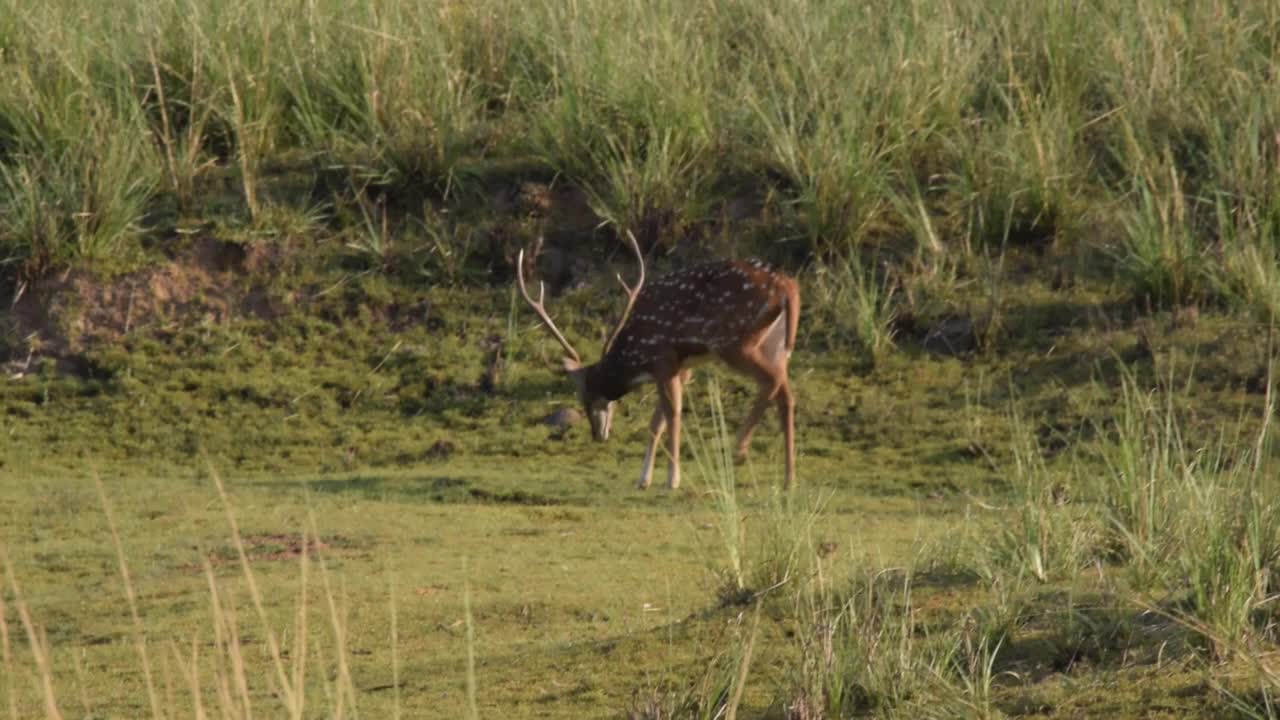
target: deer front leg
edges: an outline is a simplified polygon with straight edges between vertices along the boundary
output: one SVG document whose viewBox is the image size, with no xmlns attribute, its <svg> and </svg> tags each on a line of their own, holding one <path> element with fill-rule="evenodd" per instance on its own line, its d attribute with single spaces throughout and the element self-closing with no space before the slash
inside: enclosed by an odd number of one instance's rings
<svg viewBox="0 0 1280 720">
<path fill-rule="evenodd" d="M 680 483 L 680 443 L 682 396 L 682 374 L 678 372 L 670 375 L 660 384 L 659 393 L 665 397 L 665 408 L 667 412 L 667 424 L 670 430 L 669 441 L 670 460 L 668 478 L 668 489 L 673 490 L 678 488 Z"/>
<path fill-rule="evenodd" d="M 645 490 L 650 486 L 651 476 L 657 450 L 663 433 L 667 424 L 664 398 L 660 395 L 650 423 L 650 436 L 642 468 L 638 489 Z"/>
</svg>

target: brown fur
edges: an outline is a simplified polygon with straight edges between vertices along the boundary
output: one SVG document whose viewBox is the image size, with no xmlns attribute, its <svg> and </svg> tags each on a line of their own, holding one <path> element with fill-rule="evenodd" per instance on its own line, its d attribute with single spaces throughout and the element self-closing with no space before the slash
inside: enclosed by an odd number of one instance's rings
<svg viewBox="0 0 1280 720">
<path fill-rule="evenodd" d="M 651 436 L 638 486 L 648 488 L 660 436 L 669 429 L 670 465 L 667 485 L 674 490 L 680 483 L 680 434 L 683 386 L 691 378 L 690 363 L 701 358 L 713 358 L 756 381 L 760 392 L 737 437 L 737 457 L 745 457 L 753 430 L 771 403 L 778 408 L 786 447 L 785 486 L 794 481 L 794 400 L 787 375 L 788 362 L 795 345 L 801 305 L 797 281 L 758 262 L 730 260 L 703 264 L 669 274 L 629 292 L 628 310 L 600 362 L 581 367 L 566 341 L 560 340 L 575 358 L 569 368 L 597 439 L 607 438 L 613 402 L 644 382 L 653 381 L 658 387 L 658 404 L 650 424 Z M 543 317 L 557 339 L 562 338 L 547 317 Z M 526 296 L 540 315 L 546 311 Z"/>
</svg>

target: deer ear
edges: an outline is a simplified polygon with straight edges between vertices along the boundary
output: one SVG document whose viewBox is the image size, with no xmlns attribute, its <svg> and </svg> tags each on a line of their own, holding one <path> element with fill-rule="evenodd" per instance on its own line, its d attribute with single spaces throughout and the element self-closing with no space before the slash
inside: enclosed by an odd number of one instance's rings
<svg viewBox="0 0 1280 720">
<path fill-rule="evenodd" d="M 579 361 L 567 357 L 563 359 L 563 372 L 573 381 L 580 400 L 582 399 L 586 389 L 586 374 L 583 367 Z"/>
</svg>

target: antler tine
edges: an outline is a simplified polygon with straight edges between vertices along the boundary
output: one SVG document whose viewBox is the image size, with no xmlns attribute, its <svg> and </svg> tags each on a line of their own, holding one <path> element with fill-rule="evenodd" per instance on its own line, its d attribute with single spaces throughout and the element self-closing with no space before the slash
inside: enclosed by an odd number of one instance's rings
<svg viewBox="0 0 1280 720">
<path fill-rule="evenodd" d="M 626 324 L 633 307 L 645 282 L 645 271 L 643 254 L 633 233 L 628 229 L 626 235 L 630 246 L 637 259 L 639 267 L 639 275 L 636 286 L 632 288 L 623 279 L 621 273 L 616 274 L 616 278 L 622 286 L 627 295 L 627 303 L 619 320 L 605 347 L 606 354 L 610 349 Z"/>
<path fill-rule="evenodd" d="M 636 239 L 629 229 L 626 233 L 629 244 L 638 261 L 639 269 L 639 276 L 636 288 L 634 290 L 628 286 L 622 278 L 620 272 L 616 276 L 631 300 L 637 294 L 644 284 L 645 278 L 645 269 L 643 255 Z"/>
<path fill-rule="evenodd" d="M 544 325 L 561 345 L 570 358 L 577 362 L 581 362 L 580 356 L 558 329 L 547 312 L 543 303 L 545 287 L 543 283 L 539 280 L 539 296 L 537 301 L 533 300 L 526 286 L 523 259 L 525 249 L 521 249 L 518 254 L 517 265 L 517 286 L 525 300 L 536 313 Z"/>
</svg>

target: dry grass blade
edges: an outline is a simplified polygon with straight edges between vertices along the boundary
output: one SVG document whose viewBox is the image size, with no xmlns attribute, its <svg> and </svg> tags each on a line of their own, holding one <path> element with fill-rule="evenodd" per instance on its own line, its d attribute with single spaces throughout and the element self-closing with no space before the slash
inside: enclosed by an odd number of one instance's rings
<svg viewBox="0 0 1280 720">
<path fill-rule="evenodd" d="M 251 218 L 259 218 L 261 214 L 261 206 L 258 193 L 257 144 L 254 138 L 253 123 L 248 116 L 245 101 L 236 81 L 233 79 L 226 84 L 233 102 L 233 123 L 236 130 L 237 151 L 236 156 L 238 160 L 244 199 Z M 239 68 L 233 67 L 228 55 L 227 63 L 229 76 L 234 75 Z"/>
<path fill-rule="evenodd" d="M 4 592 L 0 592 L 0 661 L 2 661 L 5 680 L 5 688 L 10 720 L 18 720 L 16 694 L 13 680 L 15 676 L 7 617 L 7 611 Z"/>
<path fill-rule="evenodd" d="M 279 643 L 265 610 L 255 576 L 251 568 L 240 530 L 220 476 L 210 463 L 209 468 L 225 512 L 244 578 L 248 587 L 255 609 L 263 628 L 271 655 L 275 677 L 283 703 L 291 716 L 296 718 L 301 716 L 301 701 L 295 695 L 284 666 Z M 232 632 L 232 639 L 238 646 L 238 640 Z M 212 583 L 212 575 L 210 570 L 210 582 Z M 247 704 L 247 692 L 245 698 Z"/>
<path fill-rule="evenodd" d="M 398 648 L 398 610 L 396 600 L 396 591 L 395 578 L 390 557 L 386 562 L 388 582 L 388 593 L 390 613 L 390 651 L 392 668 L 393 714 L 394 720 L 398 720 L 401 716 L 400 676 Z"/>
<path fill-rule="evenodd" d="M 477 687 L 475 668 L 474 637 L 474 627 L 471 609 L 470 587 L 468 565 L 467 560 L 464 556 L 463 561 L 464 591 L 463 595 L 467 653 L 466 689 L 468 713 L 469 720 L 479 720 L 479 715 L 476 697 Z"/>
<path fill-rule="evenodd" d="M 297 710 L 299 718 L 304 706 L 305 670 L 308 649 L 307 644 L 308 589 L 309 567 L 308 539 L 304 533 L 299 554 L 300 574 L 299 600 L 296 614 L 295 633 L 297 646 L 293 654 L 293 676 L 295 697 L 299 698 Z"/>
<path fill-rule="evenodd" d="M 725 709 L 725 720 L 735 720 L 738 708 L 741 702 L 748 676 L 758 629 L 761 604 L 757 603 L 753 615 L 752 628 L 740 661 L 732 695 Z"/>
<path fill-rule="evenodd" d="M 335 720 L 345 717 L 346 708 L 350 707 L 352 715 L 356 715 L 356 694 L 348 662 L 346 623 L 338 605 L 326 564 L 322 556 L 317 555 L 317 560 L 327 604 L 335 643 L 335 653 L 338 670 L 337 686 L 334 696 L 334 708 L 330 716 Z M 312 537 L 319 537 L 314 514 L 309 512 L 309 520 Z M 306 538 L 304 533 L 303 552 L 305 553 Z"/>
<path fill-rule="evenodd" d="M 157 103 L 161 119 L 161 143 L 167 164 L 171 182 L 175 191 L 182 195 L 182 185 L 179 179 L 177 164 L 173 147 L 173 133 L 163 81 L 153 39 L 148 39 L 147 46 L 148 59 L 152 72 L 152 77 L 157 98 Z"/>
<path fill-rule="evenodd" d="M 46 720 L 61 720 L 63 716 L 57 704 L 53 681 L 53 674 L 48 652 L 48 647 L 43 635 L 36 626 L 25 603 L 10 559 L 6 551 L 0 546 L 0 561 L 4 566 L 5 574 L 13 594 L 15 607 L 25 630 L 40 680 L 45 706 Z"/>
<path fill-rule="evenodd" d="M 89 718 L 95 717 L 87 692 L 87 680 L 80 654 L 73 652 L 71 655 L 73 663 L 73 668 L 76 675 L 79 698 L 84 717 Z"/>
<path fill-rule="evenodd" d="M 199 674 L 199 642 L 198 637 L 193 636 L 191 643 L 191 656 L 189 662 L 185 660 L 176 642 L 170 642 L 169 647 L 174 662 L 180 671 L 185 682 L 192 701 L 192 717 L 196 720 L 207 720 L 208 716 L 204 706 Z"/>
<path fill-rule="evenodd" d="M 146 646 L 145 631 L 138 612 L 136 596 L 119 533 L 110 504 L 100 477 L 95 471 L 93 477 L 95 485 L 113 541 L 117 557 L 117 562 L 129 607 L 135 637 L 134 640 L 142 667 L 153 719 L 164 717 L 161 707 L 160 700 L 155 687 L 151 665 Z"/>
<path fill-rule="evenodd" d="M 216 688 L 223 720 L 240 717 L 246 718 L 251 717 L 251 703 L 244 671 L 243 658 L 238 651 L 238 642 L 234 629 L 234 614 L 223 612 L 219 593 L 211 564 L 207 555 L 202 553 L 202 566 L 209 590 L 215 645 L 218 651 L 217 659 L 218 665 L 215 671 L 217 678 Z M 221 664 L 224 658 L 231 662 L 231 676 L 229 680 Z M 235 683 L 235 691 L 231 686 L 232 679 Z"/>
</svg>

